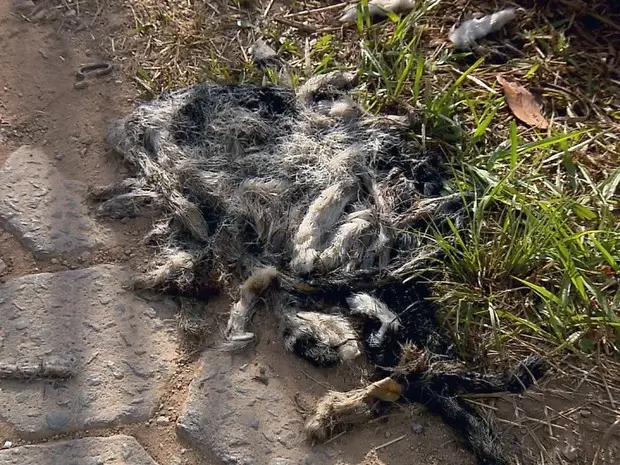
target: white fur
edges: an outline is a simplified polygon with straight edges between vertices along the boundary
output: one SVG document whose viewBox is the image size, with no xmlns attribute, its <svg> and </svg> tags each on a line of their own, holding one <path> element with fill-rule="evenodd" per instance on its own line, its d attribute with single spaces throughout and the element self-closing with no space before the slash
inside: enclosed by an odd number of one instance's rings
<svg viewBox="0 0 620 465">
<path fill-rule="evenodd" d="M 227 340 L 233 342 L 241 342 L 253 340 L 254 334 L 246 331 L 246 326 L 250 319 L 255 305 L 257 301 L 273 281 L 277 279 L 278 274 L 275 268 L 269 267 L 257 269 L 245 280 L 240 289 L 240 298 L 232 307 L 230 313 L 225 335 Z"/>
<path fill-rule="evenodd" d="M 402 326 L 397 315 L 389 309 L 385 303 L 374 297 L 366 293 L 358 293 L 346 299 L 352 313 L 362 315 L 379 320 L 381 327 L 372 337 L 370 343 L 377 346 L 383 342 L 387 331 L 398 331 Z"/>
<path fill-rule="evenodd" d="M 339 315 L 334 315 L 303 311 L 295 314 L 287 315 L 286 319 L 286 323 L 293 331 L 293 337 L 288 340 L 292 341 L 297 337 L 304 335 L 310 335 L 318 341 L 333 348 L 337 348 L 342 361 L 351 361 L 358 357 L 361 353 L 357 340 L 358 337 L 351 324 L 347 319 Z M 292 350 L 290 346 L 287 349 Z"/>
<path fill-rule="evenodd" d="M 313 269 L 315 260 L 319 257 L 318 250 L 325 236 L 333 227 L 339 219 L 345 207 L 352 199 L 355 191 L 350 182 L 344 181 L 332 185 L 322 191 L 318 197 L 311 204 L 299 227 L 294 240 L 294 257 L 291 263 L 291 268 L 297 272 L 309 272 Z"/>
<path fill-rule="evenodd" d="M 409 11 L 415 7 L 415 0 L 374 0 L 368 3 L 369 12 L 371 17 L 380 16 L 386 16 L 385 11 L 396 13 L 403 13 Z M 355 22 L 357 17 L 356 5 L 347 6 L 339 20 L 344 23 L 348 23 Z"/>
<path fill-rule="evenodd" d="M 345 223 L 341 225 L 331 238 L 329 245 L 320 255 L 319 259 L 323 270 L 331 270 L 351 261 L 357 263 L 363 254 L 365 248 L 363 242 L 365 233 L 372 225 L 372 213 L 370 209 L 355 212 L 349 215 Z"/>
<path fill-rule="evenodd" d="M 478 19 L 473 19 L 463 22 L 459 27 L 453 26 L 449 36 L 450 40 L 454 43 L 457 49 L 468 50 L 475 46 L 477 40 L 484 37 L 489 34 L 500 30 L 509 22 L 517 17 L 513 8 L 508 8 Z"/>
</svg>

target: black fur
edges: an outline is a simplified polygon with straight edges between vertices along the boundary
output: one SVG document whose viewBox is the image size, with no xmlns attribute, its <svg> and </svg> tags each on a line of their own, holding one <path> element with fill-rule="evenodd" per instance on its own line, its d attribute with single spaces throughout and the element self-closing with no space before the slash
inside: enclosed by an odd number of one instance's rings
<svg viewBox="0 0 620 465">
<path fill-rule="evenodd" d="M 507 465 L 509 461 L 498 439 L 488 423 L 468 404 L 457 396 L 461 393 L 486 393 L 505 392 L 520 393 L 529 387 L 546 372 L 548 367 L 545 361 L 539 357 L 529 356 L 519 366 L 507 373 L 484 375 L 455 369 L 455 371 L 435 371 L 431 369 L 425 372 L 401 376 L 399 380 L 404 387 L 403 400 L 410 402 L 422 403 L 432 412 L 441 416 L 443 420 L 461 434 L 466 444 L 476 456 L 480 465 Z M 441 363 L 443 370 L 447 370 L 445 363 Z"/>
<path fill-rule="evenodd" d="M 511 371 L 500 373 L 483 374 L 466 370 L 459 361 L 455 348 L 448 334 L 442 329 L 437 320 L 435 305 L 428 300 L 430 293 L 426 280 L 420 279 L 407 282 L 391 282 L 385 283 L 367 281 L 363 287 L 374 289 L 373 294 L 388 305 L 398 315 L 403 327 L 402 331 L 389 333 L 381 346 L 377 347 L 369 340 L 379 327 L 379 323 L 370 319 L 365 320 L 363 327 L 365 354 L 378 367 L 373 380 L 392 375 L 404 388 L 402 401 L 424 404 L 430 412 L 438 415 L 461 435 L 466 445 L 476 455 L 479 465 L 508 465 L 509 461 L 501 444 L 491 426 L 464 400 L 458 396 L 464 393 L 475 393 L 480 394 L 501 392 L 520 393 L 531 386 L 546 373 L 548 366 L 545 360 L 537 356 L 529 356 Z M 295 341 L 295 353 L 317 366 L 332 366 L 338 362 L 338 354 L 334 349 L 320 345 L 310 337 Z M 405 344 L 412 344 L 423 352 L 426 359 L 426 367 L 423 371 L 393 376 L 393 370 L 400 361 Z M 346 298 L 352 294 L 350 286 L 335 287 L 331 292 L 325 292 L 326 287 L 322 287 L 321 297 L 346 307 Z M 388 403 L 374 407 L 380 412 L 389 407 Z M 362 286 L 359 282 L 355 287 L 356 292 Z"/>
<path fill-rule="evenodd" d="M 339 353 L 333 348 L 317 341 L 310 336 L 296 337 L 288 331 L 285 330 L 283 335 L 285 342 L 289 341 L 293 347 L 294 353 L 308 361 L 315 366 L 320 367 L 327 368 L 335 366 L 341 362 Z"/>
<path fill-rule="evenodd" d="M 428 301 L 429 291 L 422 281 L 414 283 L 391 285 L 379 290 L 378 296 L 398 313 L 404 328 L 402 332 L 390 335 L 383 347 L 378 351 L 367 343 L 366 350 L 373 361 L 383 368 L 378 368 L 377 379 L 390 374 L 389 368 L 395 366 L 401 358 L 403 344 L 412 344 L 424 351 L 428 361 L 428 367 L 425 371 L 398 376 L 397 380 L 404 386 L 403 401 L 422 403 L 432 412 L 441 416 L 445 422 L 459 432 L 467 445 L 476 456 L 480 465 L 507 465 L 509 462 L 500 443 L 489 424 L 458 395 L 464 393 L 477 393 L 481 394 L 502 392 L 521 393 L 547 372 L 548 365 L 544 359 L 531 355 L 509 372 L 494 374 L 483 374 L 464 370 L 458 359 L 455 348 L 448 336 L 438 323 L 434 304 Z M 367 321 L 365 331 L 366 338 L 375 327 L 376 323 Z"/>
</svg>

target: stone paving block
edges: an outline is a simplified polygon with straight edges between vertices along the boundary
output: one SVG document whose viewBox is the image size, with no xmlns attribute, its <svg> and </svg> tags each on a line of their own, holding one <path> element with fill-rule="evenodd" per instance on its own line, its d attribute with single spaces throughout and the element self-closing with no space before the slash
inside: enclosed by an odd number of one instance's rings
<svg viewBox="0 0 620 465">
<path fill-rule="evenodd" d="M 310 450 L 303 433 L 303 423 L 291 399 L 281 393 L 277 379 L 270 380 L 269 386 L 259 382 L 246 370 L 240 369 L 245 363 L 234 360 L 230 353 L 208 350 L 203 356 L 202 368 L 191 384 L 187 402 L 177 424 L 177 431 L 193 445 L 208 454 L 215 454 L 225 465 L 262 465 L 300 463 Z"/>
<path fill-rule="evenodd" d="M 28 445 L 0 451 L 0 465 L 108 465 L 158 465 L 133 437 L 121 435 L 107 437 L 94 437 L 36 445 Z"/>
<path fill-rule="evenodd" d="M 12 153 L 0 171 L 0 225 L 14 236 L 38 258 L 67 253 L 89 251 L 111 242 L 111 233 L 91 218 L 85 203 L 86 186 L 80 182 L 64 179 L 53 165 L 51 159 L 41 150 L 28 146 L 24 146 Z"/>
<path fill-rule="evenodd" d="M 37 274 L 11 280 L 0 286 L 0 411 L 0 420 L 9 424 L 22 437 L 46 437 L 63 432 L 99 428 L 142 421 L 150 418 L 158 407 L 160 395 L 173 371 L 176 351 L 176 332 L 173 316 L 176 308 L 170 299 L 146 301 L 123 289 L 130 272 L 118 266 L 102 265 L 80 270 Z M 68 371 L 74 374 L 70 379 L 60 379 Z M 23 377 L 35 377 L 27 381 Z"/>
</svg>

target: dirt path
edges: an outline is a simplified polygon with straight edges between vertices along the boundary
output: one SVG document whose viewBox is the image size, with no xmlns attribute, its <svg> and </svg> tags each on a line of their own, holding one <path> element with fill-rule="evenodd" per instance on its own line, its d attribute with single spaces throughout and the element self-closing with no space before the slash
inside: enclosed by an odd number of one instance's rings
<svg viewBox="0 0 620 465">
<path fill-rule="evenodd" d="M 39 146 L 63 177 L 91 185 L 112 182 L 125 172 L 122 166 L 106 152 L 104 141 L 106 122 L 130 107 L 135 90 L 118 68 L 108 76 L 90 80 L 87 89 L 74 89 L 75 71 L 82 65 L 107 59 L 118 63 L 118 57 L 101 55 L 101 43 L 109 38 L 123 24 L 124 18 L 116 15 L 109 6 L 93 21 L 95 11 L 87 11 L 83 4 L 80 14 L 49 2 L 38 2 L 35 10 L 15 8 L 10 1 L 0 2 L 0 84 L 0 165 L 4 164 L 11 153 L 23 145 Z M 12 442 L 12 446 L 97 435 L 106 436 L 120 433 L 134 436 L 157 462 L 163 464 L 192 464 L 205 463 L 202 456 L 178 442 L 174 429 L 174 421 L 179 413 L 195 367 L 176 359 L 169 378 L 160 395 L 160 403 L 152 419 L 124 426 L 56 434 L 33 441 L 21 438 L 7 422 L 0 421 L 0 439 Z M 0 273 L 2 282 L 40 272 L 60 272 L 105 263 L 126 264 L 135 269 L 143 268 L 145 258 L 136 245 L 144 230 L 145 221 L 132 220 L 111 225 L 113 239 L 107 247 L 79 253 L 63 253 L 44 258 L 37 258 L 10 232 L 0 231 L 0 255 L 5 268 Z M 24 6 L 28 2 L 15 2 Z"/>
<path fill-rule="evenodd" d="M 104 148 L 105 123 L 133 107 L 138 92 L 122 69 L 125 57 L 109 53 L 130 29 L 126 10 L 112 7 L 109 3 L 39 2 L 33 7 L 23 0 L 13 3 L 9 1 L 0 2 L 0 164 L 7 179 L 7 166 L 20 166 L 14 151 L 25 145 L 36 147 L 45 159 L 38 162 L 48 174 L 40 175 L 40 182 L 72 180 L 82 184 L 64 187 L 59 195 L 73 206 L 85 186 L 109 183 L 126 174 L 124 167 Z M 202 383 L 208 378 L 209 360 L 187 362 L 179 352 L 171 356 L 163 368 L 143 354 L 156 346 L 163 349 L 179 346 L 174 334 L 174 316 L 151 317 L 155 330 L 142 341 L 125 340 L 133 337 L 131 322 L 126 333 L 120 328 L 122 320 L 107 321 L 111 298 L 102 301 L 93 320 L 78 326 L 82 332 L 85 326 L 98 333 L 97 340 L 125 338 L 120 350 L 129 349 L 147 366 L 153 365 L 151 377 L 132 365 L 134 359 L 120 359 L 117 365 L 105 361 L 107 347 L 83 343 L 87 337 L 68 332 L 66 336 L 85 345 L 75 349 L 88 376 L 84 385 L 68 385 L 69 392 L 80 387 L 80 396 L 92 394 L 95 404 L 108 389 L 110 409 L 119 404 L 120 412 L 93 421 L 87 402 L 82 401 L 82 410 L 73 409 L 67 425 L 61 424 L 65 416 L 47 410 L 50 401 L 44 397 L 36 407 L 28 397 L 21 408 L 8 398 L 0 415 L 0 441 L 11 441 L 11 447 L 93 436 L 132 435 L 158 464 L 219 464 L 208 452 L 209 447 L 190 447 L 177 433 L 176 420 L 187 417 L 187 397 L 203 402 Z M 390 465 L 473 464 L 473 458 L 462 448 L 454 433 L 418 406 L 400 410 L 334 440 L 315 452 L 298 437 L 270 436 L 270 430 L 262 430 L 262 425 L 302 424 L 293 402 L 297 394 L 320 396 L 327 386 L 345 388 L 357 384 L 361 374 L 357 367 L 331 371 L 313 370 L 288 353 L 283 355 L 275 332 L 268 323 L 259 325 L 260 342 L 255 351 L 234 359 L 220 371 L 224 379 L 248 390 L 242 395 L 230 395 L 231 409 L 257 415 L 239 428 L 216 431 L 226 443 L 230 432 L 241 435 L 257 434 L 259 443 L 249 443 L 249 448 L 267 447 L 264 457 L 273 457 L 268 464 L 329 463 L 339 460 L 357 464 L 373 447 L 380 446 L 379 457 Z M 75 275 L 65 273 L 105 264 L 119 264 L 138 271 L 144 269 L 148 251 L 138 244 L 148 227 L 147 220 L 124 219 L 115 223 L 96 224 L 105 240 L 92 247 L 58 246 L 54 233 L 41 239 L 40 227 L 25 230 L 21 218 L 44 210 L 33 208 L 5 217 L 0 238 L 0 284 L 11 302 L 0 299 L 0 311 L 15 312 L 11 304 L 25 297 L 31 275 L 47 272 L 69 284 Z M 573 401 L 566 400 L 555 409 L 566 422 L 556 430 L 547 426 L 553 440 L 542 438 L 550 453 L 556 447 L 559 462 L 589 463 L 611 414 L 591 407 L 574 409 Z M 0 324 L 0 340 L 17 341 L 6 353 L 27 354 L 39 357 L 38 346 L 49 342 L 34 330 L 44 323 L 28 320 L 30 308 Z M 83 64 L 107 60 L 116 66 L 111 74 L 90 80 L 87 88 L 75 89 L 75 73 Z M 12 381 L 0 381 L 6 393 L 59 387 L 53 381 L 33 381 L 26 389 Z M 38 182 L 30 178 L 20 180 L 24 195 L 9 199 L 18 207 L 37 196 Z M 135 399 L 152 388 L 155 408 L 144 415 Z M 256 385 L 254 370 L 259 366 L 265 367 L 271 383 Z M 247 392 L 269 396 L 257 406 L 246 406 Z M 43 423 L 15 421 L 22 407 L 29 418 L 45 418 Z M 601 463 L 612 463 L 618 451 L 617 436 L 610 455 L 601 456 Z M 70 305 L 78 296 L 58 296 L 58 308 Z M 131 379 L 138 383 L 135 391 L 123 397 L 122 389 Z M 203 433 L 189 430 L 185 431 L 194 445 Z M 297 448 L 303 452 L 299 462 L 278 456 L 297 457 Z M 34 305 L 45 316 L 46 302 Z M 10 287 L 19 278 L 26 279 L 21 286 Z M 533 411 L 542 404 L 533 397 Z M 131 370 L 118 371 L 123 361 Z M 62 406 L 68 405 L 59 397 L 55 404 Z M 86 289 L 87 307 L 92 292 Z M 87 308 L 79 307 L 71 319 Z M 580 400 L 587 405 L 590 393 Z M 51 185 L 45 189 L 53 191 L 59 186 Z M 226 312 L 225 306 L 214 311 Z"/>
</svg>

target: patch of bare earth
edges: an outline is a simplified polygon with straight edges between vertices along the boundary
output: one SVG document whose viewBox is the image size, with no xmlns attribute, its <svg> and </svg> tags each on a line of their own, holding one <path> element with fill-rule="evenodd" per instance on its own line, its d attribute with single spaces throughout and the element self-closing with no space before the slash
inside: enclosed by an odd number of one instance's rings
<svg viewBox="0 0 620 465">
<path fill-rule="evenodd" d="M 63 177 L 96 186 L 120 179 L 127 171 L 106 148 L 104 142 L 106 122 L 128 111 L 145 91 L 156 93 L 168 85 L 192 82 L 198 75 L 226 77 L 223 70 L 212 68 L 212 59 L 222 59 L 236 77 L 245 71 L 243 62 L 249 42 L 260 34 L 244 29 L 244 20 L 260 18 L 262 13 L 279 14 L 276 23 L 307 34 L 316 34 L 316 26 L 303 24 L 311 14 L 287 16 L 286 5 L 269 2 L 249 10 L 233 8 L 214 2 L 190 2 L 71 0 L 61 1 L 36 1 L 34 9 L 17 11 L 8 0 L 0 4 L 0 165 L 21 145 L 38 146 L 47 154 Z M 525 437 L 525 448 L 515 447 L 520 463 L 614 464 L 620 460 L 620 428 L 610 429 L 619 412 L 620 386 L 609 373 L 618 371 L 615 363 L 600 363 L 562 373 L 543 387 L 519 397 L 503 395 L 489 400 L 472 399 L 482 412 L 499 423 L 508 446 Z M 403 465 L 413 463 L 424 465 L 473 463 L 472 457 L 463 449 L 456 435 L 420 406 L 396 407 L 389 415 L 345 432 L 325 445 L 330 460 L 350 463 Z M 184 406 L 190 385 L 200 367 L 179 351 L 175 370 L 161 396 L 161 404 L 151 419 L 134 424 L 61 434 L 37 441 L 22 439 L 8 424 L 0 422 L 0 444 L 9 439 L 14 446 L 90 436 L 106 436 L 121 433 L 135 437 L 158 464 L 217 464 L 216 460 L 184 444 L 176 434 L 175 423 Z M 4 281 L 39 272 L 54 272 L 106 263 L 128 264 L 134 270 L 143 270 L 151 253 L 139 242 L 149 227 L 148 219 L 125 219 L 108 225 L 114 233 L 114 245 L 90 252 L 37 260 L 12 234 L 0 230 L 0 280 Z M 362 377 L 359 367 L 317 371 L 284 351 L 276 330 L 269 324 L 258 324 L 259 344 L 247 357 L 250 366 L 267 366 L 269 376 L 281 379 L 279 395 L 289 399 L 320 396 L 329 388 L 347 389 L 359 385 Z M 116 66 L 110 75 L 89 79 L 87 88 L 75 89 L 75 73 L 81 65 L 104 60 Z M 188 41 L 179 42 L 166 32 L 178 17 L 183 19 L 174 26 Z M 211 309 L 220 323 L 226 318 L 226 305 Z M 136 32 L 160 30 L 160 34 L 136 36 Z M 288 412 L 263 412 L 266 418 Z M 295 411 L 293 420 L 303 421 L 301 413 Z M 181 66 L 175 69 L 168 67 L 170 59 Z M 274 457 L 282 446 L 274 442 Z M 306 10 L 322 7 L 315 1 Z M 208 49 L 217 51 L 214 57 L 203 51 Z M 326 10 L 319 17 L 333 14 Z"/>
</svg>

